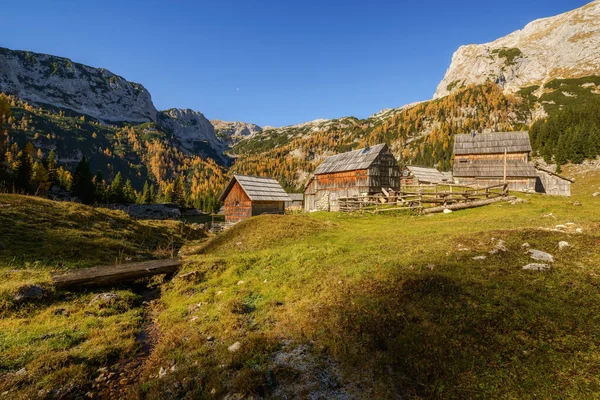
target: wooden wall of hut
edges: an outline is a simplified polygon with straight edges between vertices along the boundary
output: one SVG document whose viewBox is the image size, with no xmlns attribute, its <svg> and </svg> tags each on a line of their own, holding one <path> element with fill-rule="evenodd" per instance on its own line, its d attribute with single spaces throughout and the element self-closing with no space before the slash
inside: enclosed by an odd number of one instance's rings
<svg viewBox="0 0 600 400">
<path fill-rule="evenodd" d="M 285 202 L 279 201 L 253 201 L 252 204 L 252 214 L 253 216 L 265 214 L 285 214 Z"/>
<path fill-rule="evenodd" d="M 250 199 L 242 189 L 238 182 L 236 182 L 227 196 L 224 202 L 225 212 L 227 222 L 237 222 L 250 217 L 253 215 L 253 207 Z"/>
<path fill-rule="evenodd" d="M 536 192 L 543 193 L 551 195 L 564 196 L 571 196 L 571 183 L 570 181 L 559 176 L 557 176 L 542 170 L 538 170 L 538 177 L 536 187 Z"/>
<path fill-rule="evenodd" d="M 471 177 L 455 177 L 454 179 L 457 184 L 466 185 L 479 186 L 484 187 L 503 184 L 504 182 L 503 178 L 493 178 L 479 177 L 475 178 Z M 508 188 L 513 191 L 530 192 L 534 192 L 536 188 L 536 182 L 537 178 L 514 178 L 512 177 L 507 179 Z"/>
</svg>

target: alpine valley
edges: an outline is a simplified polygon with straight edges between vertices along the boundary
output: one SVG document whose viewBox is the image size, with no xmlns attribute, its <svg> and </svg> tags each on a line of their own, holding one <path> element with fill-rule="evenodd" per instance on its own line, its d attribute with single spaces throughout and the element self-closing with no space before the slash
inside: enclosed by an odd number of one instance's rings
<svg viewBox="0 0 600 400">
<path fill-rule="evenodd" d="M 363 119 L 352 117 L 313 121 L 285 127 L 260 127 L 252 123 L 209 120 L 200 112 L 187 109 L 157 110 L 144 85 L 131 82 L 105 69 L 86 66 L 61 57 L 0 48 L 0 92 L 7 94 L 11 109 L 6 132 L 6 159 L 15 164 L 29 141 L 33 146 L 33 157 L 43 161 L 52 150 L 65 173 L 71 173 L 84 154 L 89 161 L 92 171 L 98 171 L 109 182 L 119 173 L 139 192 L 145 183 L 155 185 L 157 193 L 165 193 L 178 178 L 184 183 L 188 203 L 207 210 L 217 207 L 216 198 L 228 175 L 235 172 L 276 177 L 289 191 L 300 191 L 319 161 L 329 155 L 386 141 L 402 164 L 434 165 L 443 170 L 451 169 L 453 134 L 469 132 L 529 130 L 535 154 L 543 156 L 547 163 L 579 162 L 600 155 L 600 132 L 598 120 L 581 133 L 580 121 L 586 116 L 600 114 L 600 1 L 596 0 L 581 8 L 553 17 L 533 21 L 521 30 L 487 44 L 462 46 L 457 51 L 432 100 L 384 110 Z"/>
</svg>

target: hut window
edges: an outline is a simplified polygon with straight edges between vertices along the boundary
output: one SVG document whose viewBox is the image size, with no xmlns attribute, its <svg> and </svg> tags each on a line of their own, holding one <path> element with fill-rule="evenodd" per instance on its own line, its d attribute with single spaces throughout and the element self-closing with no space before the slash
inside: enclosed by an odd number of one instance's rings
<svg viewBox="0 0 600 400">
<path fill-rule="evenodd" d="M 458 163 L 464 164 L 468 162 L 468 160 L 464 158 L 462 158 L 458 160 L 460 162 Z"/>
<path fill-rule="evenodd" d="M 236 199 L 235 201 L 235 205 L 237 208 L 240 204 L 239 199 Z"/>
</svg>

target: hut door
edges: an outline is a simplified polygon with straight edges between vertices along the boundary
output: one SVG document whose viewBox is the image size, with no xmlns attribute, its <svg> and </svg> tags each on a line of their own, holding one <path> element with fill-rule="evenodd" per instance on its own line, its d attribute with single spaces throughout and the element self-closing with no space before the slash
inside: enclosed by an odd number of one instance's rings
<svg viewBox="0 0 600 400">
<path fill-rule="evenodd" d="M 391 167 L 390 165 L 390 161 L 388 157 L 383 156 L 382 158 L 381 156 L 380 171 L 380 183 L 381 187 L 385 188 L 389 188 L 390 186 L 390 171 Z"/>
</svg>

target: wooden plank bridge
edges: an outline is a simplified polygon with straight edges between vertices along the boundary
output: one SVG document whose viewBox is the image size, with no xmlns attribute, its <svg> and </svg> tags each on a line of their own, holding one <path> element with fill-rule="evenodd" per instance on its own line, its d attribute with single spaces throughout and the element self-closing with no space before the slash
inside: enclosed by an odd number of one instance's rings
<svg viewBox="0 0 600 400">
<path fill-rule="evenodd" d="M 176 273 L 183 263 L 181 258 L 165 259 L 115 265 L 99 266 L 66 271 L 52 272 L 51 277 L 54 284 L 57 288 L 68 288 L 82 286 L 101 286 L 136 280 L 141 278 L 163 274 L 172 274 Z"/>
</svg>

